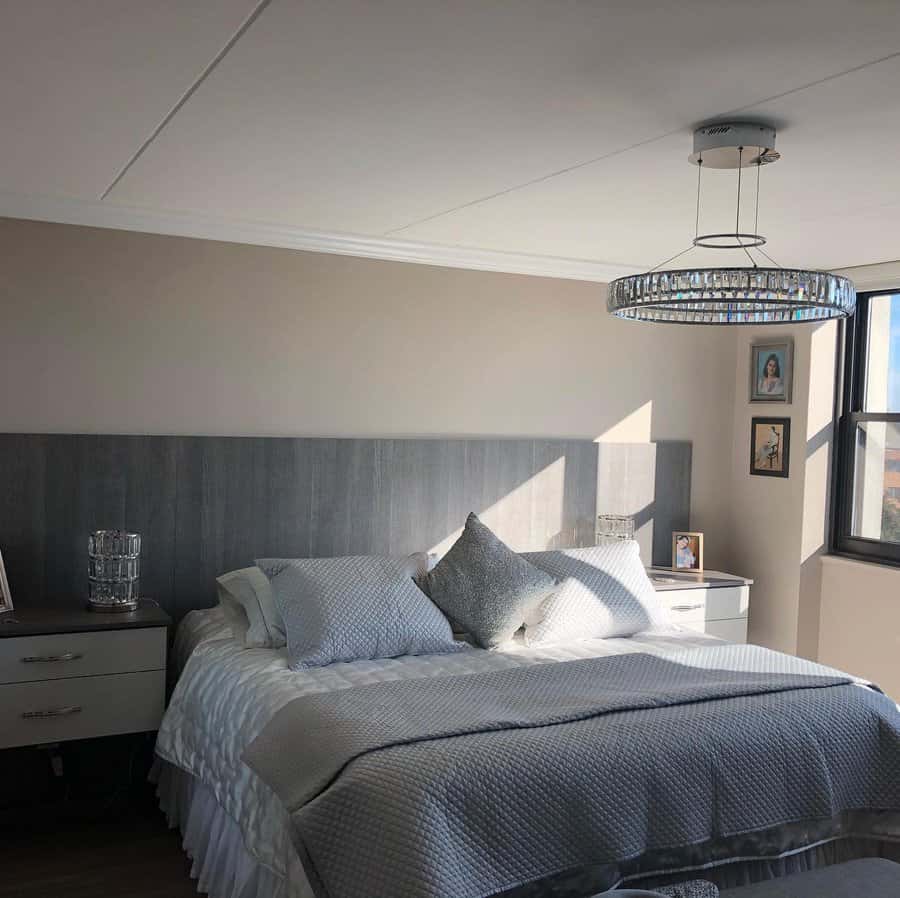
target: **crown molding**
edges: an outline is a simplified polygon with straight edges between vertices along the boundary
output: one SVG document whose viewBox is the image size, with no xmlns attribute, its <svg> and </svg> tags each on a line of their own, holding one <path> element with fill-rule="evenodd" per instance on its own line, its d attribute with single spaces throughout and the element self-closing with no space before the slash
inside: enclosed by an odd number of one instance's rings
<svg viewBox="0 0 900 898">
<path fill-rule="evenodd" d="M 357 235 L 316 231 L 262 222 L 229 220 L 195 213 L 170 212 L 104 202 L 0 192 L 0 217 L 15 218 L 194 238 L 447 267 L 606 283 L 617 277 L 633 273 L 636 267 L 598 261 L 506 252 Z"/>
<path fill-rule="evenodd" d="M 858 292 L 865 292 L 884 289 L 897 289 L 900 285 L 900 261 L 893 261 L 835 270 L 836 274 L 847 277 L 853 282 Z"/>
</svg>

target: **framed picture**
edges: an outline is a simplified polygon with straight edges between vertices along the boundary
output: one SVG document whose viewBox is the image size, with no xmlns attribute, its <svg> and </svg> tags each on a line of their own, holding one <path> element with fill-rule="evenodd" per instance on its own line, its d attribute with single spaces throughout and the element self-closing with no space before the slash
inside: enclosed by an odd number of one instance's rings
<svg viewBox="0 0 900 898">
<path fill-rule="evenodd" d="M 0 613 L 11 611 L 13 610 L 13 604 L 3 561 L 2 556 L 0 552 Z"/>
<path fill-rule="evenodd" d="M 703 533 L 697 532 L 675 531 L 672 537 L 672 569 L 679 571 L 694 571 L 699 572 L 703 570 Z"/>
<path fill-rule="evenodd" d="M 789 474 L 790 440 L 790 418 L 782 418 L 754 417 L 751 422 L 751 451 L 750 473 L 754 475 L 761 475 L 787 478 Z"/>
<path fill-rule="evenodd" d="M 751 347 L 750 374 L 750 402 L 776 402 L 789 403 L 791 399 L 793 364 L 793 340 L 779 342 L 754 343 Z"/>
</svg>

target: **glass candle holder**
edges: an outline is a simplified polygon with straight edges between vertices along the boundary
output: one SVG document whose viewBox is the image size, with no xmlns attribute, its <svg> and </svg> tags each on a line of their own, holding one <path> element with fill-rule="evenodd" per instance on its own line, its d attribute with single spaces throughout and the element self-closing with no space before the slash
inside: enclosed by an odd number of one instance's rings
<svg viewBox="0 0 900 898">
<path fill-rule="evenodd" d="M 88 562 L 89 608 L 98 611 L 134 611 L 138 606 L 141 540 L 140 534 L 117 530 L 99 530 L 90 534 L 88 541 Z"/>
<path fill-rule="evenodd" d="M 629 540 L 634 538 L 635 529 L 633 517 L 625 515 L 605 514 L 597 516 L 596 533 L 596 541 L 614 539 Z"/>
<path fill-rule="evenodd" d="M 89 556 L 138 557 L 141 551 L 141 538 L 140 534 L 117 530 L 99 530 L 91 533 L 89 537 L 88 548 Z"/>
</svg>

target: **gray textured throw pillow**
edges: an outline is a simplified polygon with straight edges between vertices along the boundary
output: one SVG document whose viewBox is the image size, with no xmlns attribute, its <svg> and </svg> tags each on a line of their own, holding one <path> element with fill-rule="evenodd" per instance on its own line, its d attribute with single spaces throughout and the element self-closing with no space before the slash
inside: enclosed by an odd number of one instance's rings
<svg viewBox="0 0 900 898">
<path fill-rule="evenodd" d="M 294 669 L 323 666 L 333 662 L 455 652 L 469 647 L 454 641 L 449 622 L 411 579 L 427 567 L 427 556 L 415 555 L 406 559 L 374 556 L 350 556 L 337 558 L 279 559 L 261 559 L 258 563 L 263 570 L 277 570 L 271 581 L 276 604 L 281 612 L 286 627 L 289 665 Z"/>
<path fill-rule="evenodd" d="M 515 553 L 472 513 L 468 517 L 462 534 L 436 566 L 422 579 L 426 592 L 457 628 L 469 634 L 481 647 L 492 648 L 507 642 L 524 623 L 529 614 L 556 586 L 555 579 Z"/>
</svg>

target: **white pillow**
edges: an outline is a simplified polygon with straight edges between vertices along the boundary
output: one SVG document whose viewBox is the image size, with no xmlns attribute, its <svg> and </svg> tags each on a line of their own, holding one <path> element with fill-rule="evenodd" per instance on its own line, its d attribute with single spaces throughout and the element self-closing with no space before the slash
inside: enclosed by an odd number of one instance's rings
<svg viewBox="0 0 900 898">
<path fill-rule="evenodd" d="M 628 637 L 644 630 L 670 626 L 668 611 L 660 601 L 641 561 L 637 542 L 632 540 L 606 540 L 593 547 L 553 551 L 523 553 L 526 559 L 557 579 L 560 585 L 537 609 L 526 623 L 525 640 L 527 645 L 534 645 L 590 638 Z"/>
<path fill-rule="evenodd" d="M 249 621 L 242 605 L 217 579 L 218 605 L 222 612 L 226 623 L 230 629 L 233 639 L 246 646 L 246 639 L 249 628 Z"/>
<path fill-rule="evenodd" d="M 227 573 L 217 578 L 219 601 L 235 638 L 247 647 L 282 648 L 286 643 L 284 623 L 275 603 L 269 578 L 257 567 L 250 567 Z"/>
</svg>

